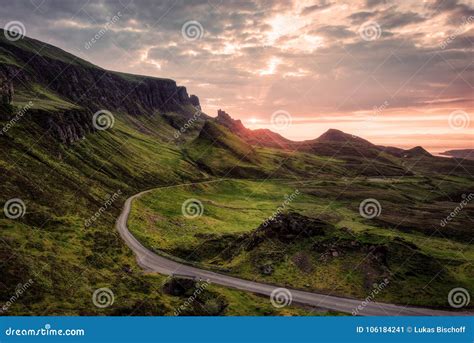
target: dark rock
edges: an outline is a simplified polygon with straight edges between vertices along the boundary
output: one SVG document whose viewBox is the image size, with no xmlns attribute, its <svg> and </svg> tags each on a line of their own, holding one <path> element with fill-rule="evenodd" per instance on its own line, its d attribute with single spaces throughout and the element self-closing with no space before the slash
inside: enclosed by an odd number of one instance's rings
<svg viewBox="0 0 474 343">
<path fill-rule="evenodd" d="M 95 66 L 71 55 L 69 61 L 52 58 L 45 54 L 41 55 L 34 51 L 21 48 L 21 46 L 0 41 L 0 47 L 8 51 L 19 64 L 27 64 L 28 68 L 23 69 L 14 65 L 0 64 L 0 79 L 18 83 L 22 85 L 34 83 L 41 85 L 80 106 L 94 112 L 100 109 L 116 112 L 122 112 L 134 115 L 146 114 L 153 115 L 157 111 L 164 112 L 181 110 L 182 106 L 192 104 L 185 87 L 179 87 L 174 80 L 119 73 L 106 70 Z M 6 85 L 5 101 L 11 101 L 11 87 Z M 31 44 L 43 44 L 45 51 L 49 49 L 58 49 L 43 43 L 35 41 Z"/>
<path fill-rule="evenodd" d="M 189 100 L 192 105 L 198 109 L 201 110 L 201 107 L 199 98 L 195 95 L 190 95 Z"/>
<path fill-rule="evenodd" d="M 13 100 L 14 90 L 12 82 L 6 79 L 0 81 L 0 88 L 1 104 L 4 105 L 9 105 L 11 104 Z"/>
<path fill-rule="evenodd" d="M 77 109 L 67 110 L 60 112 L 52 112 L 52 113 L 39 109 L 37 110 L 30 110 L 32 119 L 36 122 L 53 136 L 57 138 L 62 144 L 71 144 L 85 137 L 86 134 L 95 131 L 92 121 L 93 113 L 90 111 Z"/>
<path fill-rule="evenodd" d="M 330 224 L 318 219 L 307 217 L 294 212 L 288 213 L 279 213 L 274 219 L 266 221 L 261 225 L 251 234 L 247 248 L 247 249 L 251 249 L 267 239 L 276 239 L 284 243 L 289 243 L 299 239 L 304 239 L 310 236 L 325 235 L 325 229 L 329 228 Z"/>
<path fill-rule="evenodd" d="M 273 274 L 274 270 L 273 266 L 268 264 L 266 265 L 261 266 L 260 271 L 261 269 L 261 273 L 265 275 L 269 275 Z"/>
<path fill-rule="evenodd" d="M 218 113 L 218 114 L 216 118 L 216 122 L 226 127 L 233 132 L 237 134 L 247 131 L 247 130 L 242 123 L 241 120 L 234 120 L 229 114 L 224 111 L 220 109 L 219 108 Z"/>
<path fill-rule="evenodd" d="M 196 283 L 194 280 L 183 278 L 179 278 L 173 277 L 173 278 L 163 285 L 163 291 L 167 294 L 175 296 L 181 296 L 192 290 L 196 288 Z"/>
<path fill-rule="evenodd" d="M 132 270 L 130 266 L 128 265 L 124 265 L 122 269 L 125 273 L 130 274 L 132 273 Z"/>
</svg>

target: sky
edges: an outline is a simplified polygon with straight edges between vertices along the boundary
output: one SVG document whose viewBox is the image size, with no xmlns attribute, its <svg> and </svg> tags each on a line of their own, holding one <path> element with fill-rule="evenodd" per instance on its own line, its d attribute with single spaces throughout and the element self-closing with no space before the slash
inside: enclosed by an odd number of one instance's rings
<svg viewBox="0 0 474 343">
<path fill-rule="evenodd" d="M 0 26 L 7 28 L 13 22 L 21 22 L 26 35 L 54 45 L 107 69 L 174 79 L 200 98 L 203 111 L 212 116 L 221 108 L 251 128 L 269 128 L 290 139 L 302 140 L 315 138 L 331 127 L 363 137 L 375 143 L 409 148 L 420 144 L 432 152 L 461 148 L 474 148 L 474 0 L 390 1 L 386 0 L 230 1 L 217 0 L 187 1 L 166 0 L 158 1 L 75 1 L 21 0 L 1 3 Z"/>
</svg>

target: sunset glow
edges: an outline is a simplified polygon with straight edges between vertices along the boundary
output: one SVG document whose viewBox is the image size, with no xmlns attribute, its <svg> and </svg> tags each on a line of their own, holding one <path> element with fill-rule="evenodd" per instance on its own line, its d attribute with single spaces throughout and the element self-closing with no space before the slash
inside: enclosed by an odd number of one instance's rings
<svg viewBox="0 0 474 343">
<path fill-rule="evenodd" d="M 234 2 L 218 5 L 157 3 L 151 8 L 132 2 L 122 13 L 122 18 L 111 27 L 99 46 L 84 51 L 80 45 L 95 34 L 118 9 L 113 2 L 106 2 L 86 15 L 79 10 L 73 18 L 58 21 L 43 14 L 31 22 L 28 34 L 44 41 L 53 43 L 102 67 L 119 71 L 174 79 L 191 93 L 199 96 L 205 112 L 214 117 L 219 107 L 254 128 L 269 127 L 272 112 L 280 110 L 290 113 L 293 124 L 280 133 L 286 137 L 297 140 L 312 139 L 329 128 L 335 128 L 362 136 L 380 144 L 409 146 L 422 145 L 432 151 L 455 148 L 472 148 L 474 139 L 474 89 L 473 47 L 474 33 L 474 12 L 471 1 L 405 1 L 394 4 L 384 1 L 359 1 L 342 2 L 316 1 L 259 1 L 246 3 Z M 184 17 L 197 22 L 203 28 L 196 39 L 184 39 L 181 30 L 185 22 Z M 448 118 L 456 111 L 465 113 L 458 127 L 453 129 Z M 55 24 L 45 25 L 49 19 Z M 45 4 L 43 13 L 49 13 Z"/>
</svg>

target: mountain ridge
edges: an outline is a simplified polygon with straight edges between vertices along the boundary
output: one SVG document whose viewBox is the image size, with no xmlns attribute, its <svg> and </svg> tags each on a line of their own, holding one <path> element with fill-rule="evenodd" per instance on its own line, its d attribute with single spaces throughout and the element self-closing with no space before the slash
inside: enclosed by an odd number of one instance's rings
<svg viewBox="0 0 474 343">
<path fill-rule="evenodd" d="M 342 144 L 348 147 L 356 147 L 356 149 L 373 149 L 381 152 L 385 152 L 397 157 L 412 157 L 417 156 L 434 157 L 420 145 L 409 149 L 403 149 L 394 147 L 378 146 L 365 139 L 358 136 L 346 133 L 338 129 L 331 128 L 315 139 L 300 141 L 294 141 L 286 138 L 279 134 L 268 129 L 259 129 L 253 130 L 244 126 L 241 120 L 232 118 L 231 115 L 223 110 L 219 109 L 214 120 L 218 123 L 226 127 L 232 132 L 243 139 L 249 144 L 281 149 L 306 151 L 315 150 L 322 152 L 321 148 L 330 146 L 332 144 Z"/>
<path fill-rule="evenodd" d="M 177 85 L 175 80 L 121 73 L 104 69 L 51 45 L 26 37 L 14 43 L 5 38 L 2 30 L 0 36 L 0 80 L 2 92 L 1 96 L 4 105 L 15 103 L 20 105 L 24 99 L 33 99 L 32 118 L 39 119 L 39 124 L 47 130 L 55 132 L 62 142 L 73 142 L 83 137 L 83 134 L 94 131 L 90 124 L 93 113 L 101 110 L 137 116 L 142 115 L 152 116 L 157 112 L 165 112 L 180 111 L 184 116 L 191 117 L 196 109 L 201 110 L 199 99 L 196 95 L 188 95 L 186 87 Z M 64 106 L 52 106 L 46 109 L 37 107 L 45 96 L 50 99 L 63 101 Z M 49 115 L 51 119 L 40 118 Z M 4 116 L 8 116 L 8 111 L 4 111 Z M 51 116 L 51 112 L 59 114 Z"/>
</svg>

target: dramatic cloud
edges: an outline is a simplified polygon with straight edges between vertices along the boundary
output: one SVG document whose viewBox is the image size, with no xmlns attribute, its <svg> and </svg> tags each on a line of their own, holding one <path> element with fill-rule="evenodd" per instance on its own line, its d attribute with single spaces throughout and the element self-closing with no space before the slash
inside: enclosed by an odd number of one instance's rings
<svg viewBox="0 0 474 343">
<path fill-rule="evenodd" d="M 53 44 L 105 68 L 132 73 L 172 78 L 200 97 L 205 111 L 213 116 L 219 107 L 254 127 L 269 127 L 273 111 L 284 110 L 293 116 L 293 126 L 280 133 L 294 139 L 313 138 L 332 126 L 361 135 L 381 143 L 411 145 L 427 143 L 433 149 L 448 147 L 472 147 L 474 69 L 472 63 L 474 28 L 472 1 L 406 1 L 400 2 L 368 0 L 352 1 L 225 1 L 221 0 L 179 1 L 72 1 L 25 0 L 4 3 L 0 11 L 2 27 L 12 20 L 19 20 L 25 24 L 27 35 Z M 470 125 L 455 131 L 448 124 L 449 113 L 461 109 L 471 117 Z M 98 41 L 87 48 L 87 43 L 106 26 L 106 31 Z M 112 22 L 115 15 L 120 19 Z"/>
</svg>

